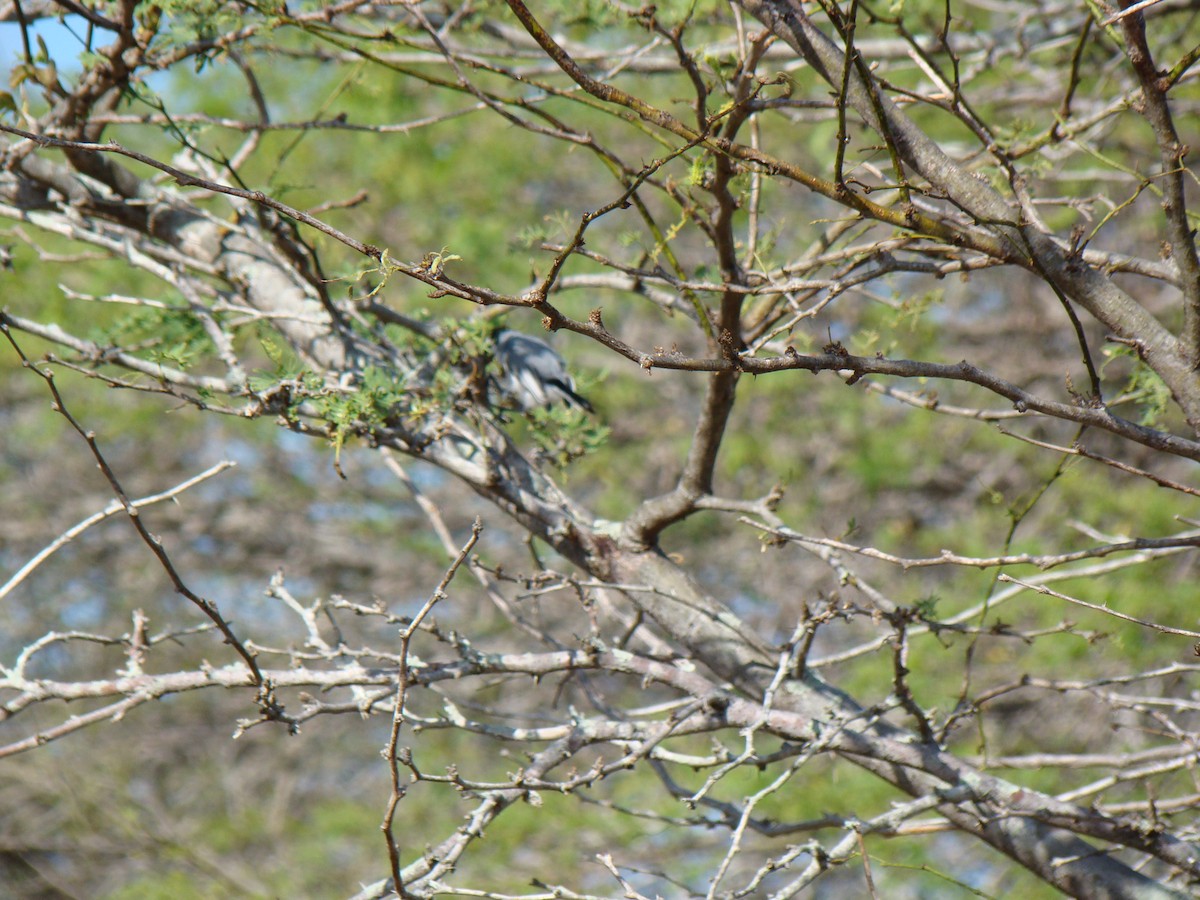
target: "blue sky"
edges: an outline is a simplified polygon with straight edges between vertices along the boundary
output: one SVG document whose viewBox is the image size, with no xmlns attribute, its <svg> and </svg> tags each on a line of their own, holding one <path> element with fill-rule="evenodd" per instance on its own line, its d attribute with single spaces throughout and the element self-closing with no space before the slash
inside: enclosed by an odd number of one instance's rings
<svg viewBox="0 0 1200 900">
<path fill-rule="evenodd" d="M 30 26 L 30 41 L 33 52 L 37 52 L 36 35 L 40 35 L 62 74 L 71 74 L 78 71 L 77 59 L 84 46 L 82 42 L 86 37 L 87 31 L 86 24 L 81 17 L 72 15 L 61 21 L 55 18 L 41 18 Z M 16 21 L 0 22 L 0 70 L 6 74 L 0 89 L 8 89 L 7 74 L 21 59 L 23 48 L 20 27 Z M 112 38 L 108 33 L 101 33 L 94 38 L 95 45 L 102 45 Z"/>
</svg>

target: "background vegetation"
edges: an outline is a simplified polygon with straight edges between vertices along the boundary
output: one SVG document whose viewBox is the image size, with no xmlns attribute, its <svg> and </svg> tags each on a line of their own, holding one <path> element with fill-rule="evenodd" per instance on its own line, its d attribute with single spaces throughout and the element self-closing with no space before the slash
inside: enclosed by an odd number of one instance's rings
<svg viewBox="0 0 1200 900">
<path fill-rule="evenodd" d="M 1200 270 L 1194 241 L 1200 8 L 1189 0 L 1109 5 L 1052 2 L 659 4 L 54 2 L 0 2 L 9 91 L 0 92 L 0 606 L 0 876 L 17 897 L 433 896 L 536 897 L 1190 897 L 1199 891 L 1196 695 Z M 550 340 L 598 411 L 517 409 L 498 389 L 490 336 L 501 323 Z"/>
</svg>

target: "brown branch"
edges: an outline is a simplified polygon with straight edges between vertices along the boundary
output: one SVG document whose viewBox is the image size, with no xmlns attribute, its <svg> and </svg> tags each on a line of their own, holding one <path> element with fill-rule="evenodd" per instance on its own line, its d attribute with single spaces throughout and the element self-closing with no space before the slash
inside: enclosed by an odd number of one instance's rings
<svg viewBox="0 0 1200 900">
<path fill-rule="evenodd" d="M 253 655 L 243 644 L 214 603 L 198 595 L 187 586 L 167 553 L 160 538 L 150 532 L 143 521 L 139 508 L 128 496 L 100 449 L 94 433 L 85 429 L 69 410 L 55 382 L 53 372 L 39 368 L 27 357 L 12 334 L 6 318 L 0 318 L 0 329 L 20 358 L 24 368 L 35 373 L 42 379 L 54 400 L 53 409 L 65 418 L 75 432 L 84 440 L 97 464 L 139 536 L 155 556 L 168 576 L 176 592 L 183 596 L 200 609 L 218 628 L 225 640 L 245 662 L 249 671 L 250 682 L 259 687 L 264 713 L 284 721 L 282 707 L 275 706 L 268 698 L 269 686 L 265 681 Z"/>
<path fill-rule="evenodd" d="M 1157 555 L 1200 547 L 1200 532 L 1159 539 L 1143 538 L 1113 543 L 1062 554 L 1014 554 L 989 557 L 968 557 L 944 549 L 939 556 L 910 558 L 893 555 L 872 547 L 859 546 L 838 540 L 800 534 L 789 528 L 769 525 L 743 517 L 740 521 L 774 537 L 798 543 L 832 548 L 896 565 L 905 570 L 952 565 L 983 569 L 1017 565 L 1031 565 L 1043 570 L 1082 560 L 1103 558 L 1113 554 L 1140 551 L 1152 551 Z"/>
<path fill-rule="evenodd" d="M 1170 84 L 1156 67 L 1146 38 L 1144 17 L 1140 10 L 1144 4 L 1121 0 L 1121 5 L 1125 12 L 1118 16 L 1128 58 L 1142 88 L 1141 104 L 1134 105 L 1150 125 L 1159 148 L 1161 175 L 1157 182 L 1162 186 L 1162 205 L 1168 241 L 1167 248 L 1180 273 L 1180 285 L 1184 299 L 1184 321 L 1182 335 L 1194 369 L 1200 369 L 1200 262 L 1195 243 L 1194 230 L 1189 218 L 1186 198 L 1184 157 L 1189 148 L 1182 141 L 1175 126 L 1167 95 Z"/>
<path fill-rule="evenodd" d="M 1041 398 L 1006 380 L 982 370 L 966 361 L 950 364 L 879 357 L 862 357 L 846 354 L 803 355 L 793 351 L 771 358 L 743 356 L 734 362 L 723 358 L 690 357 L 677 351 L 646 353 L 621 342 L 600 325 L 565 319 L 560 326 L 589 336 L 648 370 L 656 368 L 689 371 L 729 372 L 735 369 L 748 374 L 761 375 L 790 370 L 846 372 L 852 384 L 864 375 L 878 374 L 904 378 L 920 378 L 966 382 L 982 387 L 1011 401 L 1018 412 L 1035 412 L 1103 430 L 1153 449 L 1200 462 L 1200 441 L 1149 428 L 1114 415 L 1108 409 L 1065 403 Z"/>
<path fill-rule="evenodd" d="M 389 739 L 385 747 L 384 756 L 389 765 L 392 789 L 381 827 L 384 834 L 395 889 L 403 899 L 411 896 L 405 887 L 401 872 L 400 850 L 394 835 L 394 820 L 396 811 L 407 790 L 401 782 L 399 736 L 406 719 L 405 704 L 410 684 L 410 649 L 413 636 L 437 603 L 446 598 L 446 590 L 460 567 L 464 564 L 481 535 L 482 523 L 477 517 L 472 527 L 472 533 L 444 574 L 442 580 L 418 612 L 400 632 L 400 663 L 396 677 L 397 685 L 395 702 Z"/>
<path fill-rule="evenodd" d="M 89 153 L 111 153 L 129 158 L 170 175 L 182 187 L 198 187 L 211 192 L 225 194 L 271 209 L 317 230 L 331 237 L 363 255 L 382 261 L 383 252 L 380 248 L 359 241 L 319 219 L 256 190 L 245 190 L 190 174 L 138 151 L 127 148 L 114 141 L 99 143 L 69 140 L 31 132 L 0 123 L 0 130 L 42 146 Z M 417 269 L 413 269 L 405 274 L 414 274 Z"/>
<path fill-rule="evenodd" d="M 1031 584 L 1001 572 L 996 579 L 1001 582 L 1010 583 L 1047 596 L 1051 596 L 1096 612 L 1100 612 L 1106 615 L 1163 633 L 1193 638 L 1200 638 L 1200 632 L 1170 627 L 1122 613 L 1105 605 L 1095 604 L 1055 591 L 1042 584 Z"/>
<path fill-rule="evenodd" d="M 65 531 L 35 555 L 0 587 L 0 600 L 2 600 L 55 552 L 91 527 L 123 511 L 125 507 L 118 501 L 113 501 L 103 510 L 84 519 Z M 203 472 L 184 481 L 169 490 L 131 501 L 131 506 L 136 509 L 174 498 L 190 488 L 236 465 L 233 461 L 225 460 L 214 465 Z"/>
<path fill-rule="evenodd" d="M 873 77 L 852 77 L 847 98 L 867 124 L 897 150 L 901 158 L 989 235 L 992 245 L 987 249 L 975 239 L 976 229 L 956 229 L 958 238 L 941 231 L 927 231 L 950 242 L 972 247 L 997 258 L 1038 272 L 1120 337 L 1138 341 L 1139 350 L 1151 368 L 1163 378 L 1194 429 L 1200 433 L 1200 380 L 1196 379 L 1194 355 L 1144 307 L 1117 286 L 1103 273 L 1081 263 L 1048 235 L 1024 220 L 1020 210 L 951 158 L 890 100 L 879 93 Z M 739 4 L 795 49 L 831 87 L 835 88 L 845 60 L 843 52 L 793 0 L 739 0 Z M 853 199 L 853 205 L 865 215 L 888 222 Z M 926 226 L 911 221 L 899 227 L 921 230 Z"/>
</svg>

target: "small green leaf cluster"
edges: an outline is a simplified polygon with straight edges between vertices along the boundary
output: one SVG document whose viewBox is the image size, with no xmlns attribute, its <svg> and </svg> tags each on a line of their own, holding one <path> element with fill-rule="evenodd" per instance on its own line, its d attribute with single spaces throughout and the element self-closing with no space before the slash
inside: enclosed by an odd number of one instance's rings
<svg viewBox="0 0 1200 900">
<path fill-rule="evenodd" d="M 201 320 L 189 310 L 177 307 L 137 307 L 133 312 L 120 318 L 110 326 L 93 333 L 92 340 L 102 346 L 117 346 L 133 352 L 142 353 L 155 362 L 172 365 L 185 370 L 213 354 L 215 347 Z"/>
<path fill-rule="evenodd" d="M 368 367 L 360 375 L 358 390 L 348 392 L 325 390 L 312 400 L 320 415 L 330 428 L 330 439 L 338 455 L 349 436 L 371 431 L 374 426 L 382 425 L 398 409 L 403 408 L 406 394 L 395 373 L 379 367 Z"/>
<path fill-rule="evenodd" d="M 157 19 L 159 12 L 167 18 L 167 27 L 158 33 L 169 46 L 177 46 L 212 37 L 246 24 L 246 8 L 239 4 L 231 4 L 215 0 L 160 0 L 152 6 L 157 9 L 153 18 Z M 143 18 L 149 14 L 143 11 Z"/>
<path fill-rule="evenodd" d="M 1121 345 L 1105 347 L 1105 354 L 1108 358 L 1102 368 L 1107 371 L 1109 364 L 1118 359 L 1130 359 L 1133 364 L 1126 381 L 1123 393 L 1136 402 L 1140 411 L 1139 424 L 1151 427 L 1155 427 L 1171 407 L 1172 400 L 1169 389 L 1159 376 L 1137 356 L 1136 352 L 1132 347 Z"/>
<path fill-rule="evenodd" d="M 562 470 L 570 463 L 603 447 L 612 429 L 597 422 L 579 409 L 556 406 L 551 408 L 539 407 L 525 414 L 530 426 L 529 430 L 541 457 Z"/>
</svg>

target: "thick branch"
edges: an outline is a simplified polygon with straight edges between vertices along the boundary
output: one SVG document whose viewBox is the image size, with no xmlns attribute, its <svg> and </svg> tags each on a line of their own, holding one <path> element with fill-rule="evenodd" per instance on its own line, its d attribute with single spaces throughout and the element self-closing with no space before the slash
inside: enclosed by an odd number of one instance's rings
<svg viewBox="0 0 1200 900">
<path fill-rule="evenodd" d="M 1155 317 L 1101 273 L 1077 258 L 1068 256 L 1053 238 L 1020 219 L 1015 209 L 982 180 L 958 166 L 938 145 L 879 91 L 874 91 L 863 80 L 858 70 L 851 67 L 846 93 L 848 102 L 873 130 L 894 144 L 903 160 L 978 222 L 995 228 L 1017 254 L 1031 253 L 1027 265 L 1044 276 L 1116 334 L 1136 343 L 1141 354 L 1168 386 L 1194 429 L 1200 430 L 1200 382 L 1187 349 Z M 844 54 L 814 23 L 795 0 L 740 0 L 739 4 L 790 45 L 836 90 L 845 67 Z"/>
</svg>

